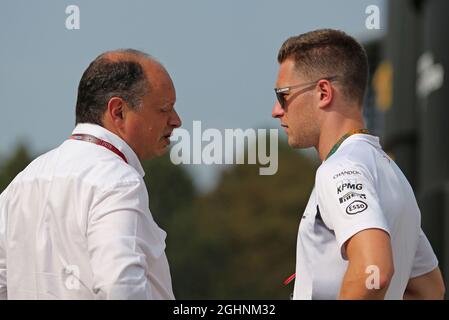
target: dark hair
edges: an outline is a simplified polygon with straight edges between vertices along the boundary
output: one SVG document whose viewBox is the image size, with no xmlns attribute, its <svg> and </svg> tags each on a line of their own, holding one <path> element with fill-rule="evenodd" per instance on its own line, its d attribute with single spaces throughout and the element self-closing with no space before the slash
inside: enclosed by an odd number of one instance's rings
<svg viewBox="0 0 449 320">
<path fill-rule="evenodd" d="M 278 53 L 278 62 L 281 63 L 287 59 L 292 58 L 295 62 L 296 69 L 304 76 L 312 81 L 328 76 L 337 76 L 338 82 L 341 86 L 344 95 L 351 101 L 355 101 L 361 105 L 363 101 L 367 84 L 368 74 L 368 62 L 366 53 L 364 49 L 355 39 L 341 31 L 330 29 L 320 29 L 289 38 L 283 44 Z"/>
<path fill-rule="evenodd" d="M 126 101 L 131 108 L 138 108 L 144 95 L 148 93 L 149 82 L 141 65 L 138 60 L 140 58 L 150 58 L 150 56 L 137 50 L 129 49 L 125 49 L 102 53 L 88 67 L 83 74 L 79 84 L 77 101 L 76 106 L 76 124 L 81 123 L 90 123 L 102 125 L 102 119 L 107 107 L 108 101 L 113 97 L 119 97 Z M 118 52 L 118 58 L 110 59 L 110 55 Z"/>
</svg>

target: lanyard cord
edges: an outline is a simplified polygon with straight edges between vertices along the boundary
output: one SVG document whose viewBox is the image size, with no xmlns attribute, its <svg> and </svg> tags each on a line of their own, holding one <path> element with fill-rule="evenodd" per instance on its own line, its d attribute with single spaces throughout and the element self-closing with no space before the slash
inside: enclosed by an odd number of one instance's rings
<svg viewBox="0 0 449 320">
<path fill-rule="evenodd" d="M 326 160 L 335 153 L 342 143 L 349 137 L 355 134 L 361 134 L 359 133 L 366 134 L 370 134 L 368 129 L 355 129 L 350 131 L 341 137 L 334 145 L 331 149 L 327 156 L 325 160 Z"/>
<path fill-rule="evenodd" d="M 124 154 L 120 151 L 113 145 L 112 144 L 88 134 L 75 134 L 69 137 L 69 139 L 73 140 L 84 141 L 92 143 L 104 147 L 113 152 L 119 156 L 127 163 L 128 163 L 126 158 Z"/>
</svg>

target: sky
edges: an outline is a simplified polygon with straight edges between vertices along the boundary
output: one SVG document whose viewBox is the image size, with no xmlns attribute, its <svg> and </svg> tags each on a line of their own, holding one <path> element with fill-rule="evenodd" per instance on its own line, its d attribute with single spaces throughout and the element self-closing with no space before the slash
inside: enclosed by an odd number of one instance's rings
<svg viewBox="0 0 449 320">
<path fill-rule="evenodd" d="M 166 67 L 174 82 L 177 94 L 176 108 L 183 122 L 183 128 L 191 132 L 193 121 L 201 120 L 203 129 L 214 128 L 221 130 L 228 128 L 279 128 L 279 122 L 271 118 L 271 110 L 275 99 L 273 89 L 277 74 L 277 51 L 288 37 L 319 28 L 333 28 L 342 30 L 364 42 L 382 37 L 386 33 L 387 9 L 384 0 L 325 0 L 321 1 L 301 0 L 183 0 L 79 0 L 75 1 L 47 0 L 28 1 L 20 0 L 2 0 L 0 12 L 0 94 L 2 115 L 0 119 L 0 156 L 4 157 L 11 153 L 19 142 L 25 143 L 36 156 L 62 144 L 74 128 L 77 87 L 83 71 L 94 58 L 103 51 L 119 48 L 135 48 L 153 55 Z M 189 168 L 199 189 L 206 189 L 212 186 L 219 168 L 192 164 Z M 380 30 L 368 30 L 365 25 L 366 9 L 371 4 L 380 8 Z M 66 8 L 70 5 L 78 6 L 80 13 L 80 30 L 66 29 Z"/>
</svg>

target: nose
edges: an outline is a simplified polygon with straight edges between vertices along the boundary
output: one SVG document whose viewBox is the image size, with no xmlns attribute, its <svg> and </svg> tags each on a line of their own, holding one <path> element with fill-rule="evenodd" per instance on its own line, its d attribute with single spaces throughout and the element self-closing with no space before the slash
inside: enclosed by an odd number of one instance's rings
<svg viewBox="0 0 449 320">
<path fill-rule="evenodd" d="M 284 114 L 284 109 L 283 109 L 278 101 L 276 101 L 272 109 L 272 117 L 275 118 L 279 118 L 283 116 Z"/>
<path fill-rule="evenodd" d="M 171 126 L 174 128 L 179 128 L 182 124 L 182 122 L 178 114 L 174 109 L 173 111 L 173 115 L 174 116 L 170 117 L 169 124 Z"/>
</svg>

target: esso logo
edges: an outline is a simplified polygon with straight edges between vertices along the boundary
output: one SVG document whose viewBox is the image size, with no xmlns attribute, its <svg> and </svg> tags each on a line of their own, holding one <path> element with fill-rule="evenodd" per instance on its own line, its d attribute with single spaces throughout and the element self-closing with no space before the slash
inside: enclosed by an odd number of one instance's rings
<svg viewBox="0 0 449 320">
<path fill-rule="evenodd" d="M 346 209 L 346 213 L 350 215 L 352 215 L 365 211 L 368 207 L 368 205 L 364 202 L 359 200 L 355 200 L 357 201 L 353 201 L 351 204 L 350 203 Z"/>
</svg>

